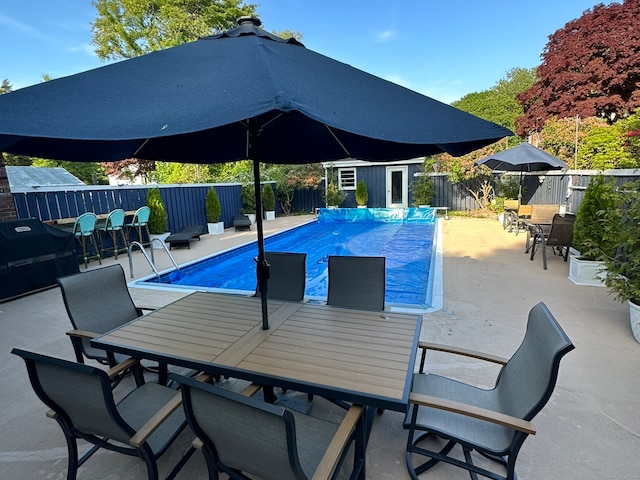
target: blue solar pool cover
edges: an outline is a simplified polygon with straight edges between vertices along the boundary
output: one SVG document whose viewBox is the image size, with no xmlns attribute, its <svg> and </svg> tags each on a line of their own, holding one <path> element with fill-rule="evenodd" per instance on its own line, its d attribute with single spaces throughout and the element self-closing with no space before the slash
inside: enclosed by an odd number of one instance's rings
<svg viewBox="0 0 640 480">
<path fill-rule="evenodd" d="M 428 307 L 430 299 L 430 273 L 432 265 L 436 219 L 434 209 L 322 209 L 317 221 L 265 238 L 265 250 L 270 251 L 307 252 L 307 272 L 305 296 L 313 300 L 327 300 L 327 261 L 329 255 L 386 256 L 386 304 L 418 308 Z M 257 253 L 257 245 L 254 242 L 181 268 L 180 271 L 162 275 L 159 282 L 210 288 L 249 292 L 254 291 L 256 282 L 254 257 Z M 158 282 L 155 276 L 147 282 Z"/>
</svg>

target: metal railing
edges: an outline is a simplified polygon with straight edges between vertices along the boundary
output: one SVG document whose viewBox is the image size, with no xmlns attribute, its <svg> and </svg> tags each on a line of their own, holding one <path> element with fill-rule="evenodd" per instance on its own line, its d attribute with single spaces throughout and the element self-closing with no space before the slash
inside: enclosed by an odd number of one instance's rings
<svg viewBox="0 0 640 480">
<path fill-rule="evenodd" d="M 158 241 L 163 249 L 164 249 L 174 266 L 176 271 L 180 269 L 178 265 L 163 241 L 159 238 L 154 238 L 148 244 L 151 252 L 151 256 L 148 255 L 144 245 L 137 241 L 130 242 L 130 243 L 127 249 L 129 259 L 130 277 L 134 279 L 134 273 L 132 255 L 133 247 L 138 246 L 151 267 L 157 278 L 161 277 L 155 265 L 155 261 L 153 243 Z"/>
</svg>

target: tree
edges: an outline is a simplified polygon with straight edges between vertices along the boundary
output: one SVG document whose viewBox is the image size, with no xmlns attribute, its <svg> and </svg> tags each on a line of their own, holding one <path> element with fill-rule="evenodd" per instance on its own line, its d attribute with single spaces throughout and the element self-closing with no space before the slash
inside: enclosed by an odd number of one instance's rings
<svg viewBox="0 0 640 480">
<path fill-rule="evenodd" d="M 145 181 L 149 181 L 149 176 L 151 172 L 155 171 L 156 165 L 155 161 L 149 160 L 141 160 L 133 158 L 129 158 L 121 161 L 105 162 L 101 164 L 107 175 L 114 176 L 121 179 L 132 180 L 137 177 L 142 177 Z"/>
<path fill-rule="evenodd" d="M 313 164 L 285 165 L 272 165 L 269 174 L 271 180 L 276 180 L 276 198 L 280 204 L 282 211 L 285 215 L 291 213 L 295 191 L 298 189 L 317 189 L 323 178 L 323 169 L 321 164 Z"/>
<path fill-rule="evenodd" d="M 613 3 L 607 6 L 598 4 L 551 35 L 542 55 L 543 63 L 535 70 L 538 80 L 528 89 L 517 97 L 522 106 L 525 114 L 517 119 L 517 132 L 521 135 L 540 130 L 549 117 L 602 117 L 612 121 L 628 114 L 640 105 L 640 30 L 637 25 L 640 14 L 640 0 L 623 0 L 623 4 Z"/>
<path fill-rule="evenodd" d="M 515 120 L 523 114 L 523 109 L 516 97 L 534 84 L 535 78 L 535 69 L 513 68 L 507 72 L 504 78 L 499 80 L 491 89 L 468 94 L 451 105 L 455 107 L 482 118 L 496 123 L 510 129 L 515 132 Z"/>
<path fill-rule="evenodd" d="M 250 4 L 243 5 L 243 0 L 94 0 L 93 4 L 97 11 L 97 17 L 92 25 L 93 43 L 97 46 L 96 53 L 101 60 L 115 60 L 134 57 L 184 43 L 231 28 L 240 16 L 255 14 L 256 5 Z"/>
<path fill-rule="evenodd" d="M 3 94 L 11 92 L 13 88 L 8 79 L 3 79 L 1 84 L 0 85 L 0 94 Z"/>
</svg>

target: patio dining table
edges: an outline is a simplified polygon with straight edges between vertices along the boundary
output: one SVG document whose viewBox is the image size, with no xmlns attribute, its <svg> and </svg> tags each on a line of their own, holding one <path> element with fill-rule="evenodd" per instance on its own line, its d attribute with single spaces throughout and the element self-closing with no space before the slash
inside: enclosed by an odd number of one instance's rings
<svg viewBox="0 0 640 480">
<path fill-rule="evenodd" d="M 365 438 L 369 437 L 373 410 L 386 409 L 404 412 L 407 406 L 422 320 L 422 315 L 354 310 L 318 304 L 269 300 L 268 307 L 271 329 L 263 330 L 260 299 L 255 297 L 206 292 L 195 292 L 92 340 L 92 346 L 136 357 L 250 381 L 265 386 L 280 387 L 362 405 L 368 410 Z"/>
</svg>

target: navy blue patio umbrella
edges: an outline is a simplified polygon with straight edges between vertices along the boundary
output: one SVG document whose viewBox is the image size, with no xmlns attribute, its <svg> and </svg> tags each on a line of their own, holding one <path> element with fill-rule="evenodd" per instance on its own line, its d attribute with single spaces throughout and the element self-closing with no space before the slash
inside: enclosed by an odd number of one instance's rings
<svg viewBox="0 0 640 480">
<path fill-rule="evenodd" d="M 488 156 L 474 162 L 479 165 L 484 165 L 493 170 L 498 171 L 520 171 L 520 181 L 518 199 L 521 202 L 522 176 L 523 172 L 530 172 L 565 169 L 567 166 L 565 162 L 554 156 L 526 142 L 524 142 L 519 145 L 510 149 L 504 150 Z"/>
<path fill-rule="evenodd" d="M 261 206 L 260 195 L 259 162 L 280 164 L 309 163 L 350 158 L 373 161 L 399 160 L 445 152 L 458 156 L 480 148 L 512 134 L 509 130 L 310 50 L 294 39 L 285 40 L 262 30 L 259 19 L 244 17 L 234 29 L 196 41 L 22 89 L 0 96 L 0 151 L 47 158 L 82 162 L 111 161 L 132 158 L 207 164 L 249 159 L 254 161 L 255 186 L 257 205 Z M 263 302 L 264 328 L 268 328 L 266 301 L 268 266 L 264 259 L 262 220 L 259 209 L 257 217 L 258 249 L 257 276 Z"/>
</svg>

